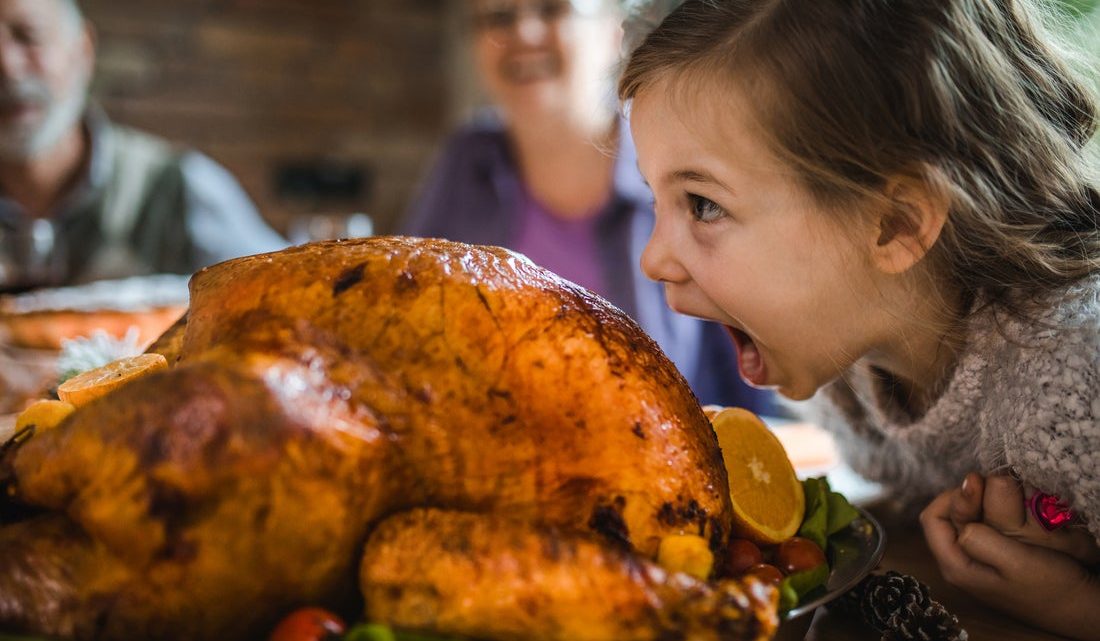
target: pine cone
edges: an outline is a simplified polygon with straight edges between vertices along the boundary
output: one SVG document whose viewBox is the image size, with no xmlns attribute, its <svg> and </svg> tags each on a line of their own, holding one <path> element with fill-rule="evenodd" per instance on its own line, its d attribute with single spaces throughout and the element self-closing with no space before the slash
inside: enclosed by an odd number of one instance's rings
<svg viewBox="0 0 1100 641">
<path fill-rule="evenodd" d="M 893 614 L 886 623 L 888 629 L 887 634 L 897 631 L 910 622 L 919 620 L 924 617 L 926 609 L 918 603 L 914 601 L 904 605 Z"/>
<path fill-rule="evenodd" d="M 961 627 L 957 618 L 949 613 L 940 603 L 932 601 L 930 605 L 922 610 L 914 603 L 910 603 L 896 612 L 889 621 L 890 629 L 884 632 L 881 641 L 967 641 L 968 633 Z"/>
<path fill-rule="evenodd" d="M 889 622 L 893 615 L 908 605 L 916 605 L 919 611 L 924 611 L 931 603 L 928 587 L 913 577 L 889 570 L 885 575 L 871 576 L 864 581 L 864 588 L 860 606 L 864 620 L 882 634 L 891 629 Z"/>
</svg>

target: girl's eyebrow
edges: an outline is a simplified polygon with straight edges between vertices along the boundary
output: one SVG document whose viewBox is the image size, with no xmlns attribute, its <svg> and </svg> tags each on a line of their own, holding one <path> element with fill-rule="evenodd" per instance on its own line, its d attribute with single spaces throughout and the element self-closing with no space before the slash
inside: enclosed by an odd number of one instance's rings
<svg viewBox="0 0 1100 641">
<path fill-rule="evenodd" d="M 687 169 L 685 170 L 679 170 L 669 174 L 669 182 L 699 182 L 715 184 L 731 194 L 737 193 L 726 184 L 716 178 L 708 172 Z M 646 187 L 652 190 L 650 183 L 642 174 L 640 166 L 638 166 L 638 173 Z"/>
<path fill-rule="evenodd" d="M 731 188 L 726 184 L 708 172 L 699 170 L 688 169 L 684 169 L 673 172 L 669 176 L 670 181 L 677 182 L 698 182 L 714 184 L 731 194 L 736 194 L 736 191 Z"/>
</svg>

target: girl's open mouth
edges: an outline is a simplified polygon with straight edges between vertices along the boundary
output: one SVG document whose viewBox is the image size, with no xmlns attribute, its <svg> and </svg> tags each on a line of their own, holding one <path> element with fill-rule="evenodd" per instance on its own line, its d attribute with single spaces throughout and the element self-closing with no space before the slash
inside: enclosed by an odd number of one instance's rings
<svg viewBox="0 0 1100 641">
<path fill-rule="evenodd" d="M 742 378 L 751 385 L 761 387 L 766 384 L 767 368 L 761 353 L 753 340 L 746 332 L 727 325 L 726 328 L 737 350 L 739 371 Z"/>
</svg>

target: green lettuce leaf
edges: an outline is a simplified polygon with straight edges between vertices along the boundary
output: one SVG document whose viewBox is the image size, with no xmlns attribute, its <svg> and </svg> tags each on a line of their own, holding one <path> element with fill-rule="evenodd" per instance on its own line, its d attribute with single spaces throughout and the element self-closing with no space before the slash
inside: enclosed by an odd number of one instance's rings
<svg viewBox="0 0 1100 641">
<path fill-rule="evenodd" d="M 809 478 L 802 481 L 805 498 L 805 514 L 801 525 L 798 531 L 799 536 L 812 540 L 823 550 L 826 548 L 828 519 L 828 485 L 824 478 Z"/>
<path fill-rule="evenodd" d="M 430 633 L 395 630 L 384 624 L 374 623 L 358 624 L 345 633 L 344 641 L 461 641 L 460 639 Z"/>
<path fill-rule="evenodd" d="M 829 577 L 830 569 L 828 563 L 822 563 L 816 567 L 789 575 L 783 579 L 780 585 L 780 607 L 784 610 L 789 610 L 798 605 L 804 597 L 819 588 L 825 586 Z"/>
<path fill-rule="evenodd" d="M 830 536 L 843 530 L 849 526 L 859 515 L 857 511 L 842 494 L 832 491 L 828 491 L 827 499 L 826 535 Z"/>
<path fill-rule="evenodd" d="M 370 623 L 356 625 L 346 632 L 344 636 L 344 641 L 397 641 L 393 630 L 386 625 Z"/>
</svg>

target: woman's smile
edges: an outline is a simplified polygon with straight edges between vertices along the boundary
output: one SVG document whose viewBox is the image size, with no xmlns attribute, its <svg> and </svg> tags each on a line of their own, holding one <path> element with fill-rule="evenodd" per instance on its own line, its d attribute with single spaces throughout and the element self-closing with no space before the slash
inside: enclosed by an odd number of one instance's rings
<svg viewBox="0 0 1100 641">
<path fill-rule="evenodd" d="M 500 66 L 500 74 L 502 78 L 509 82 L 517 84 L 525 84 L 554 78 L 560 75 L 562 70 L 562 62 L 560 57 L 548 52 L 535 52 L 510 55 L 502 60 Z"/>
</svg>

